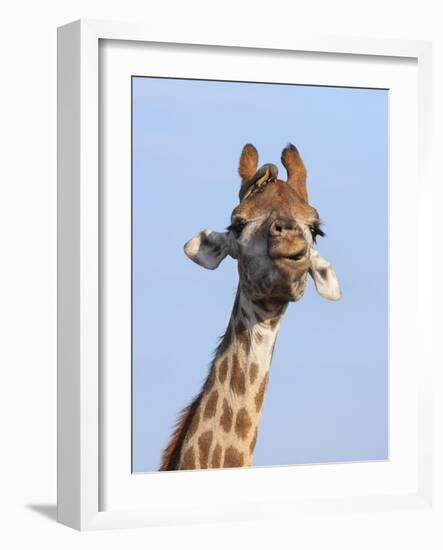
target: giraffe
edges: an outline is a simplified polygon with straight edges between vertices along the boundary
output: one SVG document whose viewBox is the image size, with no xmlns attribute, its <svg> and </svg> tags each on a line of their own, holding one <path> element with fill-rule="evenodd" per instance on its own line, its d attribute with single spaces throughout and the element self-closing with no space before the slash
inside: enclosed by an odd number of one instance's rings
<svg viewBox="0 0 443 550">
<path fill-rule="evenodd" d="M 317 211 L 308 202 L 305 166 L 296 147 L 290 143 L 282 152 L 281 161 L 287 172 L 287 181 L 279 180 L 277 166 L 268 163 L 258 169 L 258 151 L 252 144 L 246 144 L 242 150 L 238 169 L 241 180 L 239 203 L 231 213 L 231 223 L 224 233 L 215 232 L 208 229 L 202 231 L 185 244 L 185 254 L 196 263 L 207 269 L 215 269 L 227 255 L 238 261 L 239 282 L 231 316 L 226 331 L 217 348 L 206 379 L 197 397 L 182 411 L 171 439 L 163 454 L 160 470 L 183 470 L 242 467 L 251 465 L 258 432 L 276 337 L 289 302 L 299 300 L 304 294 L 308 273 L 312 277 L 318 293 L 327 299 L 338 300 L 342 294 L 332 265 L 321 257 L 315 246 L 317 236 L 324 236 Z"/>
</svg>

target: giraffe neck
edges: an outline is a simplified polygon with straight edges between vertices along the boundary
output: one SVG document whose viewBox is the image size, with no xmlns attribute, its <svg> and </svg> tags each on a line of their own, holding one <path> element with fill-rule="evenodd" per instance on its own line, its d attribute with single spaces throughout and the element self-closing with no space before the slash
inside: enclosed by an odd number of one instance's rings
<svg viewBox="0 0 443 550">
<path fill-rule="evenodd" d="M 162 469 L 187 469 L 250 466 L 255 445 L 274 346 L 280 324 L 287 306 L 286 303 L 268 302 L 254 303 L 243 293 L 239 287 L 228 326 L 214 357 L 207 379 L 199 395 L 184 412 L 169 446 L 165 452 Z"/>
</svg>

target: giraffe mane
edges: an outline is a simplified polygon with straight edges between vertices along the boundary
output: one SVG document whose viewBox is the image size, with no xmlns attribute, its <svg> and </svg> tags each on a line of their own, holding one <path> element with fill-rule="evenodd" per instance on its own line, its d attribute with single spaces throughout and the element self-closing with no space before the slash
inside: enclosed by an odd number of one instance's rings
<svg viewBox="0 0 443 550">
<path fill-rule="evenodd" d="M 184 408 L 179 415 L 168 445 L 164 451 L 162 458 L 162 462 L 159 471 L 165 471 L 176 470 L 179 464 L 181 451 L 185 438 L 193 419 L 202 398 L 202 392 L 200 392 L 198 396 L 193 400 L 191 404 Z"/>
<path fill-rule="evenodd" d="M 163 471 L 176 470 L 179 464 L 182 447 L 187 434 L 200 404 L 203 396 L 209 387 L 213 385 L 215 373 L 215 358 L 211 364 L 208 374 L 199 393 L 191 403 L 181 411 L 179 415 L 168 445 L 165 450 L 162 457 L 162 462 L 159 471 Z"/>
</svg>

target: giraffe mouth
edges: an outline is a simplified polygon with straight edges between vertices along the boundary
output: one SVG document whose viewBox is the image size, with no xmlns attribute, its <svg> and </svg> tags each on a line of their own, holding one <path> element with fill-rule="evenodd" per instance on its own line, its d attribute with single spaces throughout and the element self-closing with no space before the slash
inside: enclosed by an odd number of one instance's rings
<svg viewBox="0 0 443 550">
<path fill-rule="evenodd" d="M 307 261 L 307 257 L 305 253 L 304 252 L 300 252 L 300 253 L 288 255 L 284 255 L 278 256 L 273 258 L 276 263 L 282 262 L 289 266 L 292 265 L 298 265 L 303 263 Z"/>
<path fill-rule="evenodd" d="M 282 259 L 284 259 L 289 260 L 293 262 L 297 262 L 301 260 L 304 260 L 306 256 L 305 255 L 304 253 L 297 253 L 299 254 L 295 254 L 283 257 Z"/>
<path fill-rule="evenodd" d="M 284 256 L 274 259 L 276 267 L 284 274 L 291 278 L 296 277 L 296 278 L 306 271 L 309 267 L 309 259 L 303 254 L 298 255 Z"/>
<path fill-rule="evenodd" d="M 288 265 L 303 263 L 309 257 L 309 251 L 307 243 L 305 239 L 288 240 L 276 239 L 271 239 L 268 251 L 269 256 L 276 262 L 282 262 Z"/>
</svg>

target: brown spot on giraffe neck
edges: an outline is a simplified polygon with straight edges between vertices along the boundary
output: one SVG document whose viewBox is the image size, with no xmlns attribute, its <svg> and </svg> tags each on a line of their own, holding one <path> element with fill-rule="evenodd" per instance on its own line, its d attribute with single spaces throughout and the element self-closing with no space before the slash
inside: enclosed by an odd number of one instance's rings
<svg viewBox="0 0 443 550">
<path fill-rule="evenodd" d="M 195 469 L 195 453 L 193 448 L 191 447 L 185 452 L 182 463 L 180 469 L 184 470 L 188 470 Z"/>
<path fill-rule="evenodd" d="M 263 378 L 261 382 L 257 393 L 255 397 L 256 412 L 257 411 L 258 413 L 261 409 L 263 404 L 266 386 L 268 381 L 268 374 L 266 374 Z"/>
<path fill-rule="evenodd" d="M 229 365 L 228 357 L 225 357 L 220 364 L 219 369 L 219 381 L 222 385 L 224 383 L 227 377 L 227 376 Z"/>
<path fill-rule="evenodd" d="M 224 431 L 227 433 L 231 430 L 232 425 L 233 421 L 233 410 L 226 399 L 224 399 L 223 403 L 223 407 L 222 414 L 220 419 L 220 423 Z"/>
<path fill-rule="evenodd" d="M 214 449 L 212 456 L 211 465 L 212 468 L 219 468 L 221 464 L 221 461 L 222 449 L 218 442 Z"/>
<path fill-rule="evenodd" d="M 246 439 L 250 430 L 252 423 L 248 413 L 245 407 L 242 407 L 237 414 L 235 425 L 235 431 L 238 436 L 242 439 Z"/>
<path fill-rule="evenodd" d="M 212 443 L 213 435 L 212 431 L 209 430 L 202 433 L 198 439 L 199 454 L 200 468 L 208 468 L 208 460 L 211 443 Z"/>
<path fill-rule="evenodd" d="M 203 418 L 206 419 L 212 418 L 215 415 L 217 407 L 218 397 L 218 391 L 214 390 L 209 397 L 207 401 L 204 409 Z"/>
<path fill-rule="evenodd" d="M 235 353 L 232 359 L 232 368 L 231 373 L 230 386 L 233 392 L 239 395 L 245 394 L 246 390 L 246 380 L 244 371 L 240 365 L 238 357 Z"/>
<path fill-rule="evenodd" d="M 223 467 L 239 467 L 243 466 L 244 462 L 244 458 L 243 453 L 239 452 L 235 447 L 229 446 L 225 451 Z"/>
<path fill-rule="evenodd" d="M 249 367 L 249 373 L 250 383 L 253 385 L 258 375 L 259 366 L 258 365 L 256 362 L 252 362 Z"/>
</svg>

